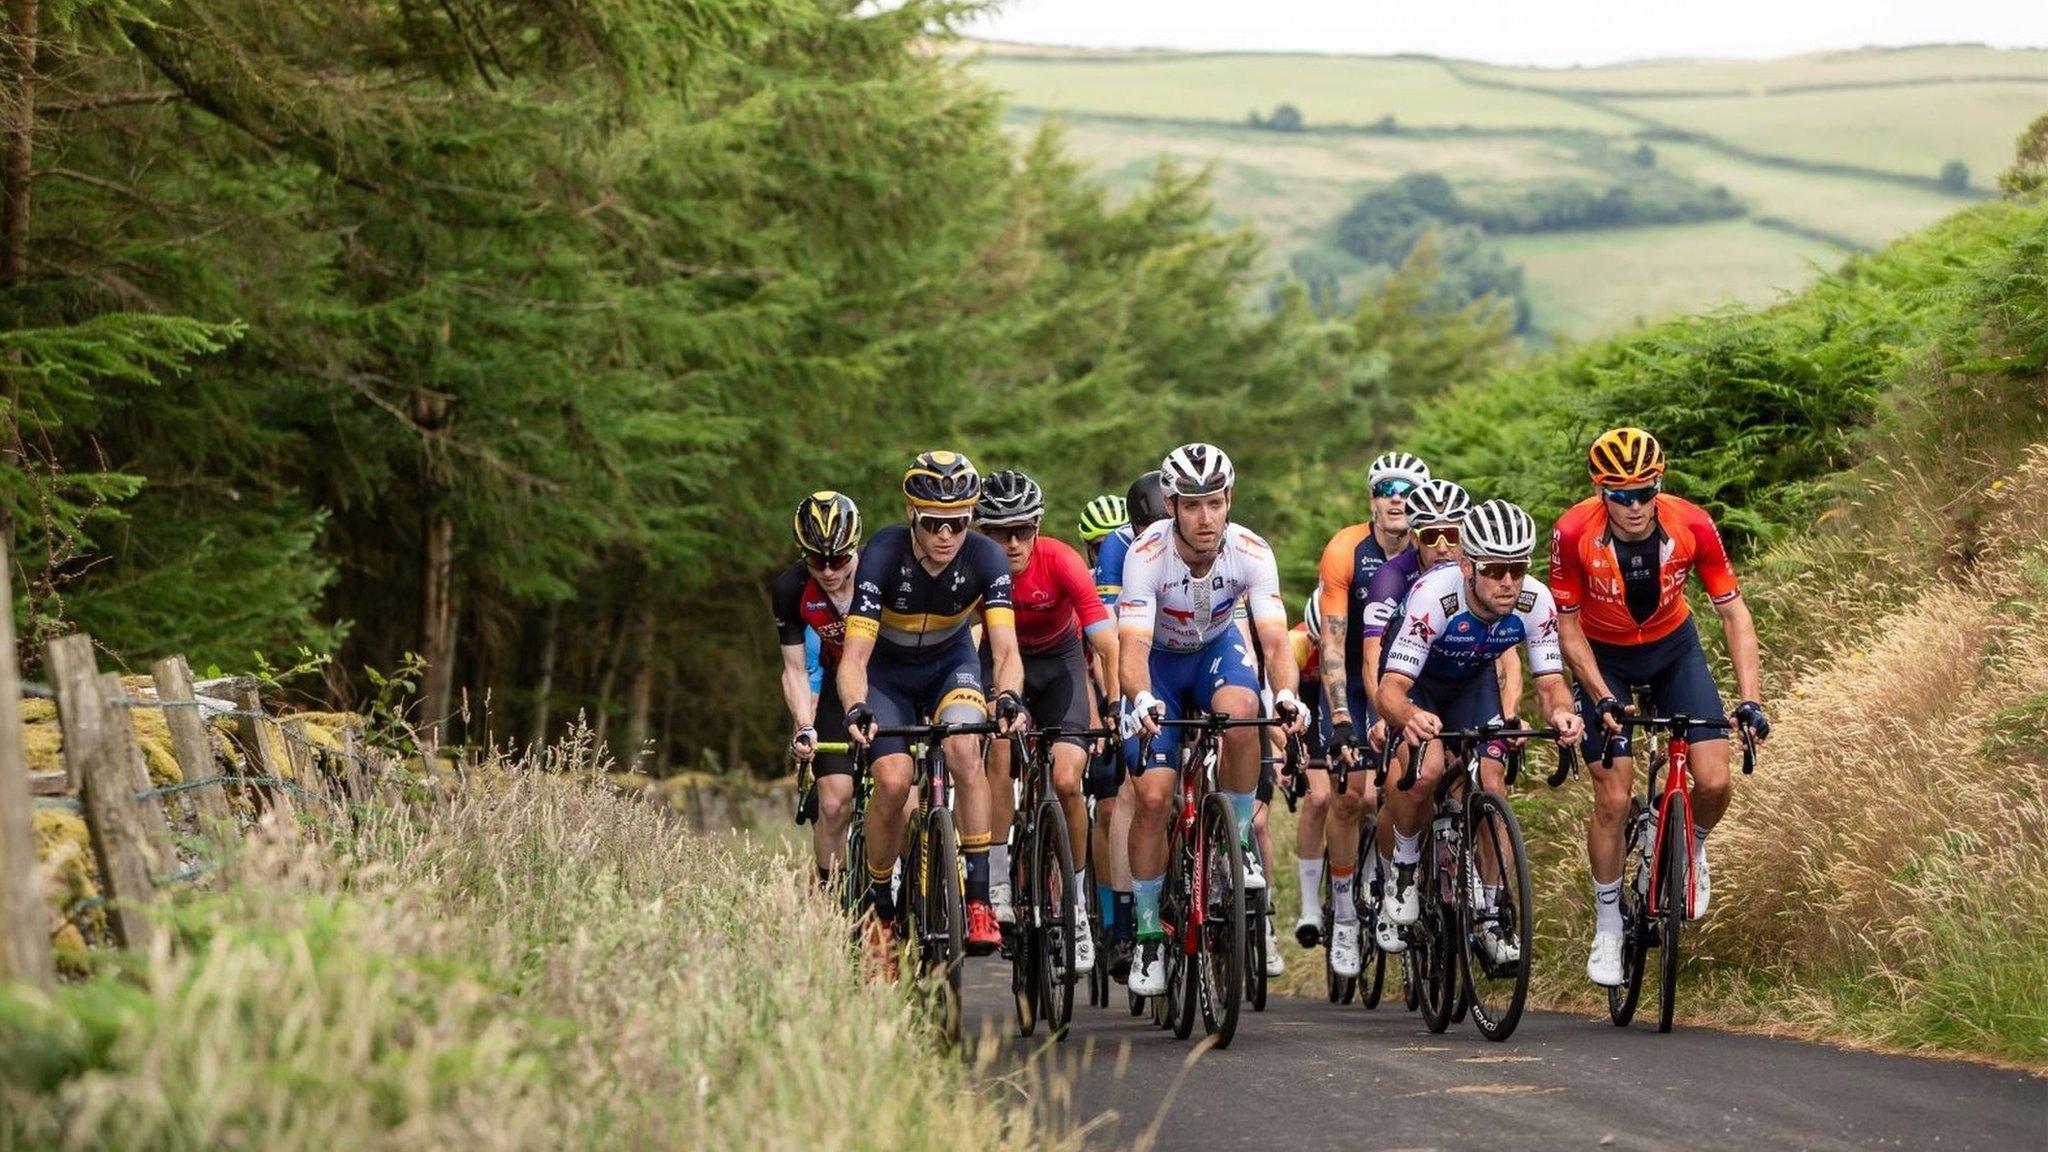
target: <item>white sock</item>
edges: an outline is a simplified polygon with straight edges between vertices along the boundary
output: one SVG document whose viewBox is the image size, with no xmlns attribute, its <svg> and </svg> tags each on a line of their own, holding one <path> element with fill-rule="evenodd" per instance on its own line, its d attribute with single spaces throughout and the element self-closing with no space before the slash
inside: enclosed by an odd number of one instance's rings
<svg viewBox="0 0 2048 1152">
<path fill-rule="evenodd" d="M 1006 842 L 997 842 L 990 845 L 988 853 L 991 883 L 1006 884 L 1011 883 L 1010 866 L 1010 849 Z"/>
<path fill-rule="evenodd" d="M 1423 838 L 1421 834 L 1411 835 L 1401 833 L 1396 829 L 1396 845 L 1393 860 L 1396 864 L 1415 864 L 1419 862 L 1421 844 Z"/>
<path fill-rule="evenodd" d="M 1383 895 L 1387 894 L 1394 878 L 1394 865 L 1391 857 L 1381 854 L 1375 854 L 1378 862 L 1377 885 L 1378 892 Z"/>
<path fill-rule="evenodd" d="M 1320 918 L 1320 885 L 1323 869 L 1323 861 L 1321 857 L 1309 859 L 1298 859 L 1297 864 L 1304 920 L 1316 920 Z"/>
<path fill-rule="evenodd" d="M 1356 875 L 1341 875 L 1332 870 L 1332 890 L 1334 918 L 1337 923 L 1356 923 L 1357 911 L 1353 897 Z"/>
<path fill-rule="evenodd" d="M 1622 883 L 1620 879 L 1607 883 L 1595 882 L 1593 886 L 1596 912 L 1596 934 L 1621 935 L 1624 926 L 1620 904 L 1620 898 Z"/>
<path fill-rule="evenodd" d="M 1087 869 L 1077 869 L 1074 876 L 1075 908 L 1079 910 L 1084 910 L 1088 907 L 1089 901 L 1090 888 L 1087 876 Z"/>
<path fill-rule="evenodd" d="M 1703 860 L 1705 855 L 1705 844 L 1711 829 L 1695 826 L 1693 837 L 1693 850 L 1695 860 Z"/>
</svg>

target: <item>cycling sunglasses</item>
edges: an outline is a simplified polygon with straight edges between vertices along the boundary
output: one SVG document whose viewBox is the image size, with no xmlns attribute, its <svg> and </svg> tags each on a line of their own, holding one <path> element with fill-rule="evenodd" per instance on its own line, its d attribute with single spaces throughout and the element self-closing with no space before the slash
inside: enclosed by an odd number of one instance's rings
<svg viewBox="0 0 2048 1152">
<path fill-rule="evenodd" d="M 1524 578 L 1530 569 L 1529 562 L 1494 562 L 1475 565 L 1475 570 L 1479 576 L 1498 581 L 1518 581 Z"/>
<path fill-rule="evenodd" d="M 1651 502 L 1658 494 L 1661 488 L 1661 482 L 1654 482 L 1647 486 L 1621 489 L 1602 488 L 1603 496 L 1608 500 L 1625 507 L 1630 507 Z"/>
<path fill-rule="evenodd" d="M 842 568 L 853 560 L 852 552 L 823 556 L 807 552 L 804 558 L 807 565 L 814 570 L 830 571 Z"/>
<path fill-rule="evenodd" d="M 915 524 L 921 530 L 933 536 L 948 533 L 957 535 L 966 531 L 972 519 L 971 514 L 945 515 L 918 514 L 915 518 Z"/>
<path fill-rule="evenodd" d="M 1437 548 L 1457 546 L 1462 538 L 1460 528 L 1453 526 L 1417 529 L 1418 542 L 1421 546 Z"/>
<path fill-rule="evenodd" d="M 1020 541 L 1034 537 L 1039 531 L 1038 525 L 1033 524 L 1026 525 L 992 526 L 982 528 L 983 533 L 1000 542 Z"/>
<path fill-rule="evenodd" d="M 1387 498 L 1399 496 L 1405 496 L 1415 489 L 1416 485 L 1405 479 L 1386 479 L 1371 486 L 1371 495 L 1378 498 Z"/>
</svg>

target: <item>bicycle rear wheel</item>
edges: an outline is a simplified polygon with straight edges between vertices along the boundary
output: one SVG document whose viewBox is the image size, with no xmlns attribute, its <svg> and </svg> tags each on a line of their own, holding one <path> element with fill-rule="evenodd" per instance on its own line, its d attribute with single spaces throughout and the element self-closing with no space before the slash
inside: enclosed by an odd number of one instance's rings
<svg viewBox="0 0 2048 1152">
<path fill-rule="evenodd" d="M 1049 1028 L 1063 1040 L 1071 1018 L 1075 983 L 1075 932 L 1086 929 L 1085 919 L 1077 912 L 1071 849 L 1063 812 L 1056 802 L 1048 801 L 1039 808 L 1032 880 L 1033 898 L 1032 932 L 1038 957 L 1034 964 L 1040 1008 Z"/>
<path fill-rule="evenodd" d="M 1422 1013 L 1426 1027 L 1433 1033 L 1443 1033 L 1449 1026 L 1457 1010 L 1462 991 L 1454 908 L 1445 904 L 1441 892 L 1443 881 L 1436 864 L 1437 845 L 1433 833 L 1423 846 L 1423 862 L 1418 882 L 1420 887 L 1421 917 L 1415 926 L 1423 952 L 1417 961 Z"/>
<path fill-rule="evenodd" d="M 1462 966 L 1474 1023 L 1488 1040 L 1502 1041 L 1514 1032 L 1527 999 L 1532 941 L 1532 884 L 1522 833 L 1511 809 L 1501 797 L 1482 791 L 1469 798 L 1458 888 Z M 1488 947 L 1513 948 L 1514 958 L 1496 962 Z"/>
<path fill-rule="evenodd" d="M 1642 989 L 1650 934 L 1647 924 L 1647 909 L 1641 893 L 1647 890 L 1650 878 L 1642 874 L 1650 868 L 1647 854 L 1637 851 L 1638 836 L 1646 833 L 1647 808 L 1642 797 L 1632 797 L 1629 812 L 1624 824 L 1625 838 L 1620 902 L 1623 921 L 1623 984 L 1606 989 L 1611 1022 L 1622 1028 L 1630 1023 L 1638 1006 Z"/>
<path fill-rule="evenodd" d="M 1376 816 L 1368 812 L 1361 822 L 1358 855 L 1357 883 L 1354 889 L 1361 935 L 1362 963 L 1359 981 L 1361 1002 L 1366 1009 L 1376 1008 L 1381 1000 L 1385 984 L 1387 956 L 1379 947 L 1376 929 L 1378 902 L 1369 886 L 1377 883 L 1376 858 Z"/>
<path fill-rule="evenodd" d="M 1197 956 L 1200 1002 L 1207 1032 L 1216 1038 L 1218 1049 L 1227 1048 L 1233 1038 L 1242 1009 L 1247 923 L 1244 850 L 1237 833 L 1236 818 L 1226 797 L 1214 792 L 1204 801 L 1201 843 L 1206 905 Z"/>
<path fill-rule="evenodd" d="M 1038 941 L 1038 920 L 1033 911 L 1037 905 L 1036 879 L 1039 875 L 1025 846 L 1035 844 L 1023 822 L 1021 810 L 1013 826 L 1013 840 L 1020 848 L 1013 853 L 1009 881 L 1012 887 L 1014 907 L 1024 910 L 1024 915 L 1004 930 L 1006 950 L 1011 963 L 1013 1005 L 1019 1035 L 1026 1037 L 1033 1035 L 1040 1013 L 1040 968 L 1044 959 Z"/>
<path fill-rule="evenodd" d="M 923 922 L 917 926 L 919 931 L 921 968 L 926 975 L 938 975 L 942 1033 L 956 1044 L 960 1039 L 964 1002 L 965 916 L 962 895 L 961 859 L 952 811 L 941 807 L 929 815 L 930 856 L 925 884 Z"/>
<path fill-rule="evenodd" d="M 1691 824 L 1689 809 L 1681 795 L 1666 810 L 1666 818 L 1660 826 L 1663 856 L 1659 916 L 1661 998 L 1659 1008 L 1659 1032 L 1668 1033 L 1673 1027 L 1680 960 L 1680 934 L 1688 909 L 1691 859 L 1687 834 Z"/>
</svg>

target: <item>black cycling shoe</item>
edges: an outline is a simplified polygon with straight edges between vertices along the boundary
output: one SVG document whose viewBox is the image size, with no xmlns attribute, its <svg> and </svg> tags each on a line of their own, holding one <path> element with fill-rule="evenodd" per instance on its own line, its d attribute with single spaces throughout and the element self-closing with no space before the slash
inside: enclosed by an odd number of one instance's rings
<svg viewBox="0 0 2048 1152">
<path fill-rule="evenodd" d="M 1132 962 L 1134 944 L 1133 940 L 1126 938 L 1113 939 L 1109 947 L 1109 974 L 1113 980 L 1122 983 L 1127 983 Z"/>
<path fill-rule="evenodd" d="M 1296 924 L 1294 935 L 1299 946 L 1306 949 L 1318 947 L 1321 941 L 1320 923 L 1312 921 L 1303 921 Z"/>
</svg>

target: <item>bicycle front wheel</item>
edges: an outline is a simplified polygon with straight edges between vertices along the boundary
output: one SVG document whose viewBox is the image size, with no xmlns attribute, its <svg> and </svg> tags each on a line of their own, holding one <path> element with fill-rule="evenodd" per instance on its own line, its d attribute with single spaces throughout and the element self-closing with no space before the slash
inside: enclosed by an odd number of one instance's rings
<svg viewBox="0 0 2048 1152">
<path fill-rule="evenodd" d="M 1247 927 L 1244 849 L 1237 833 L 1236 817 L 1227 798 L 1214 792 L 1205 799 L 1200 837 L 1205 907 L 1195 964 L 1200 977 L 1198 990 L 1205 1026 L 1219 1049 L 1229 1046 L 1238 1024 L 1243 998 Z"/>
<path fill-rule="evenodd" d="M 1628 816 L 1624 824 L 1626 834 L 1620 899 L 1623 922 L 1623 984 L 1606 989 L 1611 1022 L 1621 1028 L 1630 1023 L 1638 1006 L 1643 985 L 1649 939 L 1648 912 L 1641 894 L 1649 889 L 1650 878 L 1643 873 L 1651 868 L 1647 853 L 1638 849 L 1639 836 L 1646 835 L 1647 806 L 1640 796 L 1632 797 Z"/>
<path fill-rule="evenodd" d="M 867 846 L 864 821 L 856 818 L 848 829 L 838 896 L 842 910 L 850 917 L 859 916 L 870 882 L 867 875 Z"/>
<path fill-rule="evenodd" d="M 1461 959 L 1465 981 L 1471 996 L 1470 1012 L 1477 1027 L 1488 1040 L 1502 1041 L 1512 1034 L 1524 1009 L 1528 990 L 1532 936 L 1532 884 L 1522 834 L 1511 808 L 1501 797 L 1482 791 L 1468 800 L 1457 906 L 1460 918 Z"/>
<path fill-rule="evenodd" d="M 1691 860 L 1687 834 L 1691 825 L 1689 810 L 1682 795 L 1666 807 L 1665 819 L 1660 826 L 1663 856 L 1659 908 L 1661 998 L 1659 1008 L 1659 1032 L 1668 1033 L 1673 1027 L 1680 960 L 1680 934 L 1689 906 Z"/>
<path fill-rule="evenodd" d="M 1411 951 L 1419 946 L 1422 951 L 1416 962 L 1420 986 L 1421 1009 L 1426 1027 L 1433 1033 L 1442 1033 L 1449 1027 L 1458 1008 L 1462 992 L 1455 909 L 1444 902 L 1442 891 L 1444 880 L 1436 864 L 1438 845 L 1433 834 L 1424 844 L 1421 874 L 1417 879 L 1420 887 L 1421 916 L 1415 926 L 1417 940 Z"/>
<path fill-rule="evenodd" d="M 959 1042 L 964 1004 L 965 930 L 960 849 L 952 812 L 941 807 L 930 814 L 927 833 L 930 853 L 924 878 L 922 923 L 918 927 L 921 967 L 926 976 L 937 976 L 942 1032 L 954 1043 Z"/>
<path fill-rule="evenodd" d="M 1047 802 L 1038 811 L 1032 882 L 1032 942 L 1038 954 L 1035 965 L 1039 1006 L 1050 1030 L 1063 1040 L 1071 1018 L 1075 982 L 1075 932 L 1087 930 L 1085 918 L 1077 912 L 1071 848 L 1063 813 L 1056 802 Z"/>
</svg>

